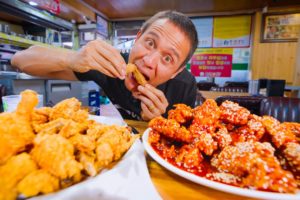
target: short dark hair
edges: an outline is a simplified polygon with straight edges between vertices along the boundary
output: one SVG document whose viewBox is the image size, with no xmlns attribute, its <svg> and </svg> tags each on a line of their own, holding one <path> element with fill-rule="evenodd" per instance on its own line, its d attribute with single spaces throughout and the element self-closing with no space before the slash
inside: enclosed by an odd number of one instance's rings
<svg viewBox="0 0 300 200">
<path fill-rule="evenodd" d="M 183 66 L 187 64 L 187 63 L 194 53 L 197 47 L 198 43 L 198 38 L 196 29 L 193 23 L 190 18 L 183 14 L 179 12 L 171 10 L 166 10 L 168 11 L 163 11 L 159 12 L 150 18 L 145 22 L 141 28 L 141 32 L 142 34 L 156 21 L 160 19 L 167 19 L 176 26 L 186 35 L 190 42 L 191 48 L 189 52 L 189 53 L 184 61 L 180 66 Z"/>
</svg>

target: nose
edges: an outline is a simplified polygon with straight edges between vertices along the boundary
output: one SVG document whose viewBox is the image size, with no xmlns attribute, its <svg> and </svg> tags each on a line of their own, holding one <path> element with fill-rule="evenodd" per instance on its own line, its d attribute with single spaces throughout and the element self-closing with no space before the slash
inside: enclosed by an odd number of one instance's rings
<svg viewBox="0 0 300 200">
<path fill-rule="evenodd" d="M 145 65 L 150 68 L 155 68 L 157 65 L 160 58 L 160 56 L 159 52 L 155 51 L 151 51 L 153 52 L 149 52 L 147 55 L 146 54 L 143 58 Z"/>
</svg>

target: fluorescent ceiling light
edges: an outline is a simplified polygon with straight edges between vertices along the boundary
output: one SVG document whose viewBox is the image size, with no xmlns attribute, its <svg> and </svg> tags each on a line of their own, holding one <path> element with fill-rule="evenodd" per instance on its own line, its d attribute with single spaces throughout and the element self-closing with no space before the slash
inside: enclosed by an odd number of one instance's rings
<svg viewBox="0 0 300 200">
<path fill-rule="evenodd" d="M 29 0 L 29 4 L 33 6 L 37 6 L 38 4 L 36 2 L 30 1 Z"/>
</svg>

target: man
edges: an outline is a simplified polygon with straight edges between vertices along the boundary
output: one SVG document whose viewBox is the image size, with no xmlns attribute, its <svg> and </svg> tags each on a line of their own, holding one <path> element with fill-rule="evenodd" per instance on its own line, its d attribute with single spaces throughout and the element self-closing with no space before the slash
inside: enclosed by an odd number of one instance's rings
<svg viewBox="0 0 300 200">
<path fill-rule="evenodd" d="M 143 120 L 147 121 L 153 118 L 165 114 L 177 103 L 184 103 L 191 106 L 194 106 L 197 88 L 195 78 L 185 69 L 185 65 L 193 54 L 197 46 L 198 42 L 197 34 L 194 26 L 190 19 L 183 14 L 173 11 L 164 11 L 158 13 L 145 22 L 138 34 L 129 56 L 129 63 L 134 63 L 149 82 L 144 86 L 138 85 L 136 81 L 130 76 L 126 76 L 126 64 L 124 60 L 116 49 L 102 40 L 96 40 L 89 43 L 77 52 L 37 46 L 34 46 L 28 49 L 17 53 L 12 59 L 12 64 L 24 72 L 32 75 L 58 79 L 87 81 L 88 80 L 95 81 L 104 91 L 111 101 L 118 109 L 124 118 Z"/>
</svg>

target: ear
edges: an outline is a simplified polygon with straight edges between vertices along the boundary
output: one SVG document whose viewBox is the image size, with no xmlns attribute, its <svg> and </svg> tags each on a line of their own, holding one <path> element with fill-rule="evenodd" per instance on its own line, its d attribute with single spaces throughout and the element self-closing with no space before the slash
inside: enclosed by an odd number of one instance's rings
<svg viewBox="0 0 300 200">
<path fill-rule="evenodd" d="M 138 40 L 142 34 L 141 30 L 139 30 L 136 36 L 136 39 L 134 40 Z"/>
<path fill-rule="evenodd" d="M 178 74 L 184 70 L 185 66 L 183 66 L 179 68 L 171 77 L 172 80 L 177 74 Z"/>
</svg>

